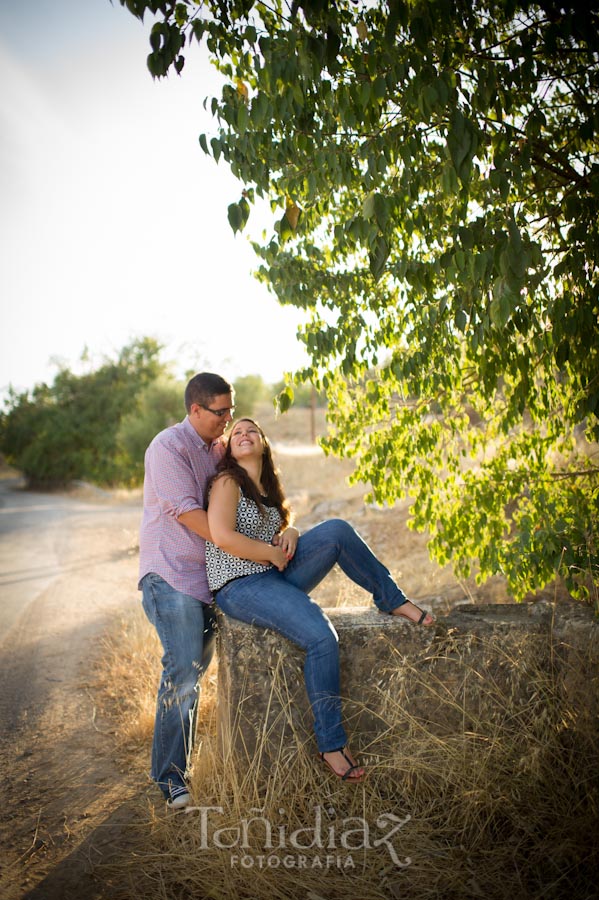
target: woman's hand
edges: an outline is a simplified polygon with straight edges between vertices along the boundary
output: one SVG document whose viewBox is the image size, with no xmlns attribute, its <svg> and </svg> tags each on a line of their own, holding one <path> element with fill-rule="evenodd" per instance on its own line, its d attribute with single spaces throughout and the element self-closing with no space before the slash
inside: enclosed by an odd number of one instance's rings
<svg viewBox="0 0 599 900">
<path fill-rule="evenodd" d="M 225 475 L 216 479 L 212 487 L 207 515 L 212 542 L 226 552 L 234 556 L 268 565 L 271 564 L 281 572 L 285 569 L 289 561 L 286 551 L 276 544 L 248 537 L 236 531 L 236 513 L 240 492 L 238 485 L 230 476 Z"/>
<path fill-rule="evenodd" d="M 276 545 L 274 543 L 269 546 L 269 560 L 279 571 L 283 571 L 288 566 L 289 559 L 285 551 L 281 547 Z"/>
<path fill-rule="evenodd" d="M 280 547 L 285 553 L 288 561 L 292 559 L 295 553 L 299 536 L 299 531 L 295 527 L 291 526 L 284 531 L 273 539 L 273 544 Z"/>
</svg>

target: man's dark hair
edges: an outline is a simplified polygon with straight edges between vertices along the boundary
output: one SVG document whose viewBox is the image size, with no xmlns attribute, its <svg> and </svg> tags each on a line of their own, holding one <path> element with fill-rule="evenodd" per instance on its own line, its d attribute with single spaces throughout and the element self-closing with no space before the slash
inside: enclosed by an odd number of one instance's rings
<svg viewBox="0 0 599 900">
<path fill-rule="evenodd" d="M 191 378 L 186 387 L 184 397 L 186 410 L 189 414 L 192 404 L 196 403 L 202 406 L 209 406 L 214 397 L 228 393 L 232 394 L 234 389 L 227 381 L 217 374 L 209 373 L 204 372 L 197 374 Z"/>
</svg>

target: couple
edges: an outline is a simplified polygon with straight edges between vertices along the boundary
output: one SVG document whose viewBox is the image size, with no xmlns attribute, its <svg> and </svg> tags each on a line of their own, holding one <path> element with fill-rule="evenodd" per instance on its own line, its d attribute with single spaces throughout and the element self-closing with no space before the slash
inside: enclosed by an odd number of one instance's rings
<svg viewBox="0 0 599 900">
<path fill-rule="evenodd" d="M 185 776 L 189 761 L 200 680 L 213 655 L 215 636 L 214 601 L 227 615 L 280 632 L 305 650 L 305 683 L 314 716 L 314 726 L 320 758 L 343 780 L 357 782 L 365 774 L 348 749 L 340 714 L 338 638 L 328 618 L 308 594 L 337 563 L 351 579 L 371 593 L 381 612 L 402 616 L 420 624 L 431 625 L 434 619 L 410 602 L 352 527 L 340 520 L 325 521 L 301 536 L 290 524 L 290 514 L 274 464 L 268 440 L 258 425 L 248 418 L 235 422 L 226 441 L 221 438 L 234 413 L 232 387 L 218 375 L 203 372 L 191 379 L 185 390 L 186 419 L 158 434 L 146 450 L 143 517 L 140 534 L 140 585 L 145 613 L 156 628 L 164 650 L 153 741 L 151 774 L 171 808 L 181 808 L 191 803 Z"/>
</svg>

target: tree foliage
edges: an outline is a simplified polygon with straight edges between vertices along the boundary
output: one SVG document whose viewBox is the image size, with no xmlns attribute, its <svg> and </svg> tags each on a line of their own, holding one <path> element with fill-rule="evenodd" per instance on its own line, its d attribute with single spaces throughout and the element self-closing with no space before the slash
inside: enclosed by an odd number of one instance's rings
<svg viewBox="0 0 599 900">
<path fill-rule="evenodd" d="M 374 499 L 387 503 L 409 491 L 415 528 L 429 528 L 431 553 L 466 576 L 477 559 L 481 578 L 502 571 L 517 598 L 547 583 L 559 571 L 575 590 L 580 572 L 598 572 L 599 471 L 593 443 L 599 439 L 599 17 L 596 0 L 474 0 L 211 0 L 175 3 L 121 0 L 134 14 L 155 13 L 148 67 L 155 77 L 184 66 L 183 52 L 194 40 L 205 44 L 225 80 L 221 96 L 207 100 L 216 119 L 215 134 L 199 136 L 203 151 L 225 161 L 241 182 L 240 198 L 227 207 L 232 229 L 243 230 L 258 198 L 269 198 L 273 212 L 273 232 L 255 245 L 261 277 L 280 299 L 312 313 L 302 335 L 313 363 L 297 377 L 323 386 L 329 394 L 333 431 L 326 448 L 356 458 L 355 479 L 370 483 Z M 281 396 L 283 407 L 293 398 L 291 385 Z"/>
<path fill-rule="evenodd" d="M 65 367 L 61 369 L 52 385 L 38 384 L 30 391 L 20 393 L 10 390 L 6 408 L 0 415 L 0 453 L 26 476 L 29 486 L 41 488 L 64 486 L 79 478 L 102 485 L 137 485 L 143 481 L 145 450 L 157 432 L 185 418 L 184 393 L 185 384 L 172 375 L 169 365 L 160 361 L 161 346 L 151 338 L 140 338 L 121 350 L 116 360 L 107 360 L 88 374 L 76 375 Z M 267 385 L 259 375 L 246 375 L 234 381 L 237 415 L 251 415 L 257 403 L 272 395 L 276 388 Z"/>
<path fill-rule="evenodd" d="M 105 362 L 94 371 L 83 375 L 76 375 L 66 368 L 62 369 L 50 386 L 44 383 L 36 385 L 31 392 L 10 392 L 6 409 L 0 415 L 0 449 L 8 462 L 19 469 L 33 487 L 52 487 L 65 485 L 76 479 L 84 479 L 100 484 L 115 484 L 130 480 L 135 466 L 118 441 L 119 428 L 123 418 L 134 408 L 138 394 L 164 370 L 159 358 L 160 347 L 153 339 L 145 338 L 133 342 L 121 350 L 116 360 Z"/>
<path fill-rule="evenodd" d="M 289 388 L 289 404 L 293 403 L 294 407 L 303 407 L 326 408 L 327 404 L 327 398 L 326 394 L 323 390 L 317 391 L 313 385 L 309 383 L 294 382 L 291 388 L 284 379 L 272 386 L 277 396 L 279 406 L 284 395 Z"/>
<path fill-rule="evenodd" d="M 256 374 L 249 374 L 237 378 L 234 382 L 235 416 L 253 416 L 257 404 L 271 397 L 271 390 L 260 375 Z"/>
<path fill-rule="evenodd" d="M 165 428 L 182 420 L 185 416 L 184 397 L 184 385 L 165 371 L 143 386 L 137 394 L 134 402 L 121 417 L 116 435 L 117 457 L 122 480 L 132 484 L 138 484 L 143 481 L 145 451 L 156 434 Z"/>
</svg>

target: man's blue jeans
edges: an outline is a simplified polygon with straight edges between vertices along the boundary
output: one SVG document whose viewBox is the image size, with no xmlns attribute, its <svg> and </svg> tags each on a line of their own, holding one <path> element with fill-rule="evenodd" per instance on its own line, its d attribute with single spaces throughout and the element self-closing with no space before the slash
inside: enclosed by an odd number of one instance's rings
<svg viewBox="0 0 599 900">
<path fill-rule="evenodd" d="M 200 678 L 207 668 L 213 655 L 215 642 L 215 609 L 196 599 L 177 591 L 157 574 L 149 573 L 141 580 L 143 608 L 148 618 L 157 630 L 164 652 L 162 660 L 163 670 L 159 685 L 152 753 L 151 776 L 158 784 L 166 798 L 176 796 L 186 790 L 185 775 L 192 746 L 194 727 L 194 716 L 200 693 Z"/>
<path fill-rule="evenodd" d="M 339 678 L 338 635 L 320 606 L 307 595 L 337 563 L 350 579 L 371 593 L 378 609 L 388 613 L 408 600 L 361 537 L 344 520 L 332 519 L 318 525 L 300 537 L 294 558 L 282 573 L 275 569 L 233 580 L 216 593 L 216 603 L 226 614 L 246 622 L 277 631 L 306 651 L 304 670 L 306 688 L 314 716 L 314 726 L 318 749 L 325 752 L 344 746 L 347 739 L 342 723 Z"/>
</svg>

